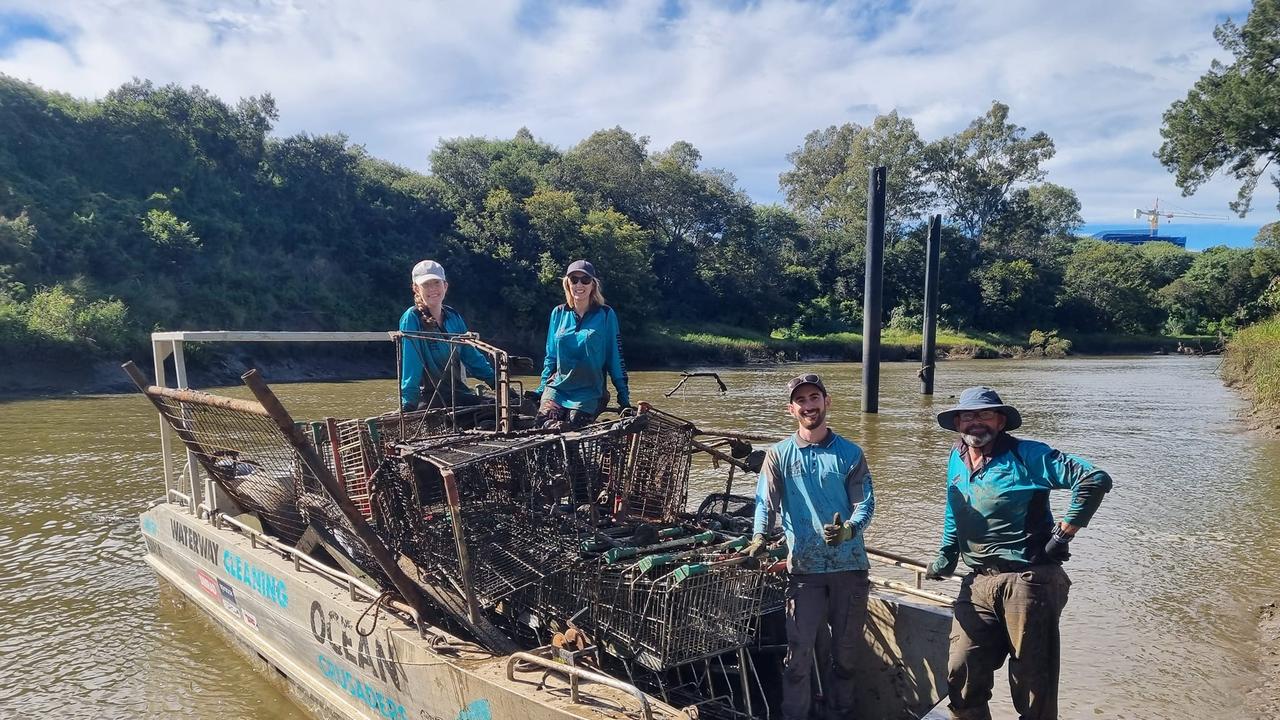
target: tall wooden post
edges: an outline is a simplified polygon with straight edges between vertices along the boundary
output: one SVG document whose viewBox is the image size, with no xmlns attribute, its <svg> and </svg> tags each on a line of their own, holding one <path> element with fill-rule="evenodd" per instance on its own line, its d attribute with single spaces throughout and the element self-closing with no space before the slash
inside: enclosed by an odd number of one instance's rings
<svg viewBox="0 0 1280 720">
<path fill-rule="evenodd" d="M 933 395 L 936 351 L 936 336 L 938 293 L 938 281 L 940 249 L 941 215 L 933 215 L 930 220 L 926 251 L 926 266 L 924 296 L 924 314 L 922 336 L 921 367 L 919 376 L 921 380 L 921 393 L 925 395 Z"/>
<path fill-rule="evenodd" d="M 867 246 L 864 303 L 863 351 L 862 355 L 863 373 L 862 405 L 864 413 L 878 413 L 878 404 L 883 275 L 883 250 L 884 242 L 887 169 L 883 165 L 870 169 L 868 200 Z"/>
</svg>

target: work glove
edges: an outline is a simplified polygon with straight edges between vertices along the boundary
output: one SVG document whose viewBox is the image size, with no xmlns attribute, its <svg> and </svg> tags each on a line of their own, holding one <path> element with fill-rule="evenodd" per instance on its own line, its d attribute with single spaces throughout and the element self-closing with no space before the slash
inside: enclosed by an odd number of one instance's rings
<svg viewBox="0 0 1280 720">
<path fill-rule="evenodd" d="M 924 578 L 932 580 L 941 580 L 952 574 L 956 566 L 956 560 L 950 560 L 944 555 L 940 553 L 929 566 L 925 573 Z"/>
<path fill-rule="evenodd" d="M 743 552 L 749 557 L 758 559 L 764 557 L 766 553 L 765 541 L 765 537 L 763 533 L 758 533 L 753 536 L 752 541 L 744 548 Z"/>
<path fill-rule="evenodd" d="M 1069 544 L 1073 537 L 1065 533 L 1061 525 L 1059 524 L 1054 527 L 1053 533 L 1044 548 L 1044 557 L 1048 560 L 1061 563 L 1070 559 Z"/>
<path fill-rule="evenodd" d="M 833 514 L 832 523 L 823 526 L 823 533 L 825 542 L 829 545 L 834 547 L 845 541 L 852 539 L 856 533 L 856 527 L 851 523 L 843 523 L 839 512 Z"/>
</svg>

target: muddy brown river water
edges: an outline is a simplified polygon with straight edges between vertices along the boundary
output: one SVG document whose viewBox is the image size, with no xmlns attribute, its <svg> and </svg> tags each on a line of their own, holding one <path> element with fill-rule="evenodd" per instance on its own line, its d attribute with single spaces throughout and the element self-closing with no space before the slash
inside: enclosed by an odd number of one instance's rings
<svg viewBox="0 0 1280 720">
<path fill-rule="evenodd" d="M 914 364 L 884 365 L 880 415 L 858 413 L 860 366 L 844 364 L 770 366 L 719 370 L 731 392 L 719 397 L 712 381 L 692 381 L 670 400 L 661 396 L 679 380 L 675 372 L 634 372 L 632 395 L 711 427 L 781 434 L 790 431 L 781 386 L 794 373 L 815 369 L 824 375 L 835 400 L 832 425 L 867 449 L 876 485 L 877 511 L 867 539 L 872 546 L 928 560 L 937 544 L 944 500 L 943 475 L 950 436 L 931 420 L 966 385 L 993 384 L 1026 418 L 1022 434 L 1086 456 L 1112 473 L 1116 485 L 1091 525 L 1074 544 L 1068 570 L 1074 582 L 1064 621 L 1063 718 L 1247 718 L 1244 694 L 1261 680 L 1257 606 L 1280 598 L 1280 442 L 1248 432 L 1238 418 L 1246 405 L 1216 377 L 1217 358 L 1154 357 L 1018 361 L 959 361 L 940 364 L 936 397 L 919 397 Z M 162 494 L 156 416 L 141 395 L 0 401 L 0 718 L 308 718 L 269 677 L 255 671 L 144 566 L 136 514 Z M 366 416 L 391 407 L 395 383 L 388 381 L 280 385 L 275 389 L 297 418 Z M 723 474 L 699 463 L 691 496 L 722 487 Z"/>
</svg>

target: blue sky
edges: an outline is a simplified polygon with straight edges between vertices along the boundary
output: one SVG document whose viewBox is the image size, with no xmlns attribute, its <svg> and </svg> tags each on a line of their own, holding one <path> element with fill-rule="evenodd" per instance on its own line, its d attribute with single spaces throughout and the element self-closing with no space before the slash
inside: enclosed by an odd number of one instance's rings
<svg viewBox="0 0 1280 720">
<path fill-rule="evenodd" d="M 1235 184 L 1218 178 L 1186 198 L 1151 154 L 1159 147 L 1161 115 L 1217 59 L 1226 56 L 1212 39 L 1213 26 L 1229 15 L 1243 21 L 1250 3 L 1237 0 L 1081 0 L 1071 3 L 1024 0 L 934 0 L 875 2 L 612 0 L 555 3 L 502 0 L 468 3 L 313 0 L 187 0 L 109 3 L 62 0 L 0 0 L 0 72 L 79 97 L 98 97 L 134 77 L 206 87 L 227 100 L 271 92 L 281 110 L 277 134 L 343 132 L 374 154 L 415 169 L 429 170 L 429 154 L 442 138 L 470 135 L 510 137 L 522 126 L 544 140 L 566 149 L 596 130 L 617 126 L 648 137 L 654 150 L 685 139 L 701 150 L 705 166 L 728 169 L 757 202 L 780 202 L 777 177 L 807 133 L 836 123 L 865 123 L 892 109 L 913 119 L 926 141 L 954 133 L 998 100 L 1011 106 L 1011 121 L 1054 137 L 1058 154 L 1046 165 L 1048 180 L 1074 189 L 1082 201 L 1087 230 L 1146 227 L 1132 218 L 1134 208 L 1164 208 L 1230 218 L 1216 221 L 1175 220 L 1168 230 L 1189 236 L 1189 247 L 1249 243 L 1261 224 L 1279 219 L 1275 186 L 1261 182 L 1252 213 L 1241 221 L 1228 211 Z"/>
</svg>

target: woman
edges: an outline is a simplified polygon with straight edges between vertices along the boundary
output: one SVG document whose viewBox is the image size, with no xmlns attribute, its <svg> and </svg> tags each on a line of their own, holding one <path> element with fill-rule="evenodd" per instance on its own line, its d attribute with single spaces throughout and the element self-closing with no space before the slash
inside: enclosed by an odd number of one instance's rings
<svg viewBox="0 0 1280 720">
<path fill-rule="evenodd" d="M 544 367 L 537 392 L 541 392 L 541 401 L 536 424 L 540 427 L 574 428 L 589 424 L 608 405 L 609 395 L 606 385 L 606 373 L 617 390 L 620 406 L 630 407 L 628 380 L 622 355 L 620 333 L 616 313 L 606 304 L 594 266 L 586 260 L 577 260 L 569 265 L 562 281 L 565 303 L 552 309 L 548 329 Z"/>
<path fill-rule="evenodd" d="M 493 387 L 496 383 L 494 370 L 488 359 L 474 347 L 410 336 L 404 340 L 401 352 L 401 379 L 400 396 L 402 412 L 428 407 L 474 405 L 484 402 L 465 383 L 455 364 L 459 359 L 469 375 Z M 468 332 L 465 321 L 457 311 L 443 303 L 448 290 L 444 267 L 432 260 L 423 260 L 414 267 L 411 274 L 414 303 L 400 318 L 399 331 L 406 333 L 440 333 L 459 334 Z"/>
</svg>

